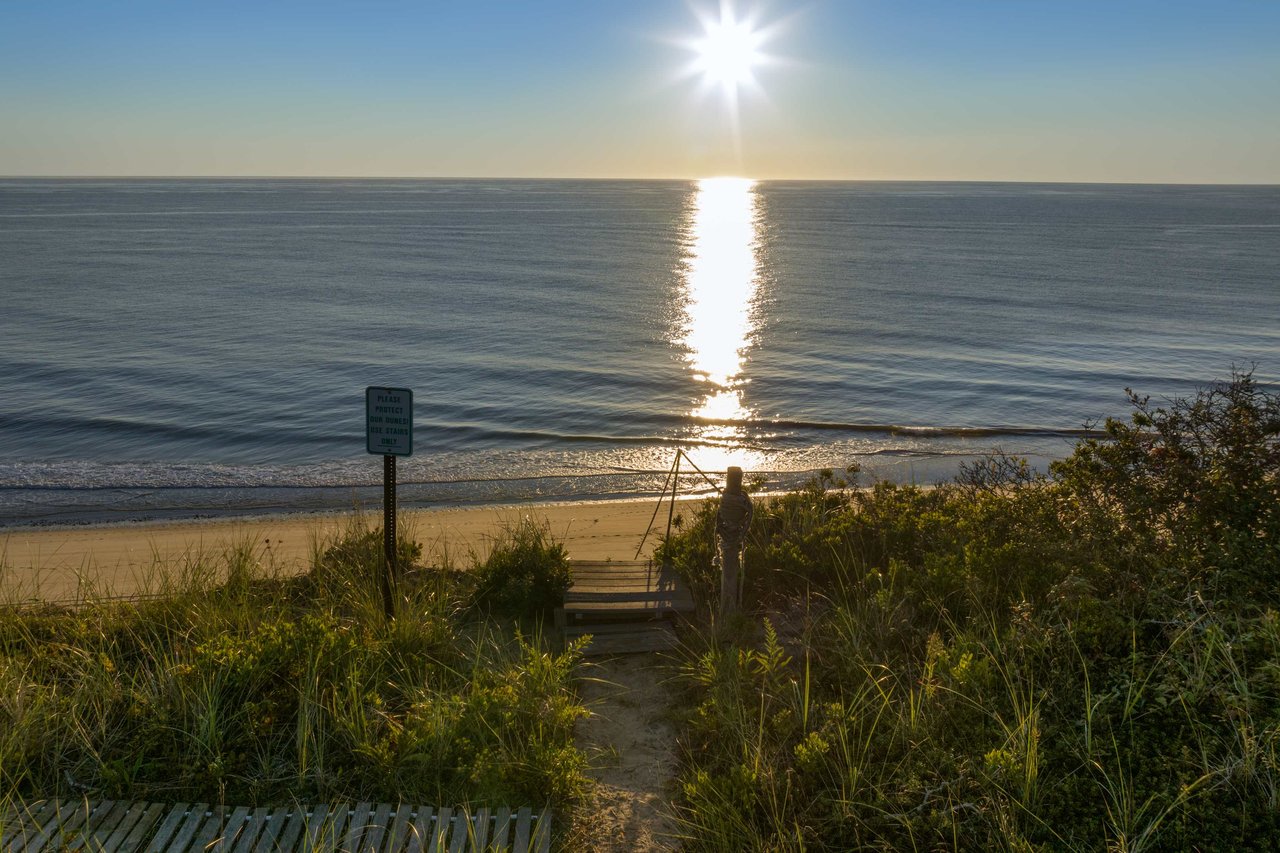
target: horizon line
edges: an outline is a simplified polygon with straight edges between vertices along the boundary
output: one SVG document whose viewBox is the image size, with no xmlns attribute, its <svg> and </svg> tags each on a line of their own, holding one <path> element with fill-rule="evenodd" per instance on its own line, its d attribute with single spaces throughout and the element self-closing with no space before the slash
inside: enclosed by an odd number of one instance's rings
<svg viewBox="0 0 1280 853">
<path fill-rule="evenodd" d="M 912 183 L 1064 185 L 1099 186 L 1227 186 L 1280 187 L 1280 181 L 1124 180 L 985 179 L 979 178 L 812 178 L 758 177 L 724 174 L 689 176 L 643 177 L 560 176 L 530 176 L 508 175 L 491 176 L 469 175 L 280 175 L 258 174 L 192 175 L 164 174 L 2 174 L 0 181 L 21 180 L 262 180 L 289 181 L 351 180 L 372 181 L 566 181 L 621 182 L 688 182 L 720 177 L 744 178 L 758 182 L 783 183 Z"/>
</svg>

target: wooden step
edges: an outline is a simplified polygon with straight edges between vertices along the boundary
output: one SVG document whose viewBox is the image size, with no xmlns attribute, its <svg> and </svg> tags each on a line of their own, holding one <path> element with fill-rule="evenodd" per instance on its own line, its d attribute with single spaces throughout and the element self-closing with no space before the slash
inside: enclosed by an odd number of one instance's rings
<svg viewBox="0 0 1280 853">
<path fill-rule="evenodd" d="M 652 622 L 584 622 L 578 625 L 569 625 L 563 632 L 569 637 L 579 637 L 583 634 L 592 634 L 602 638 L 606 634 L 633 634 L 637 631 L 644 631 L 649 624 L 661 629 L 668 629 L 672 622 L 662 621 L 654 621 Z"/>
<path fill-rule="evenodd" d="M 570 589 L 612 588 L 620 586 L 646 588 L 673 588 L 679 586 L 680 582 L 677 578 L 655 574 L 650 575 L 603 574 L 597 575 L 586 574 L 573 576 Z"/>
<path fill-rule="evenodd" d="M 566 638 L 571 639 L 589 634 L 592 638 L 585 651 L 586 656 L 598 656 L 667 651 L 678 645 L 675 633 L 669 622 L 576 625 L 566 629 Z"/>
<path fill-rule="evenodd" d="M 565 594 L 563 607 L 557 617 L 564 623 L 581 624 L 584 620 L 599 621 L 622 620 L 647 621 L 678 613 L 693 613 L 695 608 L 692 596 L 678 576 L 673 572 L 647 562 L 574 562 L 569 563 L 574 583 Z"/>
<path fill-rule="evenodd" d="M 601 614 L 614 612 L 619 614 L 648 615 L 672 613 L 692 613 L 695 609 L 692 599 L 687 597 L 668 597 L 632 600 L 620 598 L 603 601 L 567 601 L 563 609 L 566 617 L 572 617 L 578 614 Z"/>
<path fill-rule="evenodd" d="M 654 602 L 671 601 L 675 602 L 692 601 L 692 595 L 687 590 L 664 590 L 644 591 L 618 590 L 581 592 L 571 589 L 565 596 L 566 609 L 581 603 L 606 602 Z"/>
</svg>

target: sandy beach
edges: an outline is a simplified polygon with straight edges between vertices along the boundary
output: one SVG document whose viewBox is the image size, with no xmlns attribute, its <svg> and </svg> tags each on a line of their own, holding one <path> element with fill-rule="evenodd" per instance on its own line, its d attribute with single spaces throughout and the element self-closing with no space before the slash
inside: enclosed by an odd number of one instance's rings
<svg viewBox="0 0 1280 853">
<path fill-rule="evenodd" d="M 90 590 L 96 595 L 129 595 L 148 590 L 155 582 L 157 573 L 181 571 L 183 565 L 200 558 L 216 563 L 229 548 L 251 546 L 259 562 L 285 574 L 305 570 L 318 544 L 331 540 L 353 519 L 349 513 L 334 515 L 315 515 L 18 530 L 0 533 L 0 592 L 11 599 L 72 600 Z M 455 566 L 470 566 L 472 554 L 483 556 L 503 530 L 525 517 L 547 522 L 553 537 L 564 543 L 572 560 L 633 559 L 653 515 L 655 499 L 430 509 L 403 512 L 400 521 L 424 547 L 424 559 L 437 564 L 446 554 Z M 665 504 L 643 549 L 648 557 L 666 525 L 667 509 Z M 371 524 L 381 525 L 379 513 L 368 517 Z"/>
</svg>

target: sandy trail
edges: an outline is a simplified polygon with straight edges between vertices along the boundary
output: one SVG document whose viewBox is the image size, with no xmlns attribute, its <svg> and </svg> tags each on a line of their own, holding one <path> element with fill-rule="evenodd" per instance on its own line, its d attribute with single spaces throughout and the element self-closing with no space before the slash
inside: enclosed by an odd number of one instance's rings
<svg viewBox="0 0 1280 853">
<path fill-rule="evenodd" d="M 676 771 L 676 732 L 667 718 L 669 690 L 663 683 L 668 671 L 656 654 L 635 654 L 605 659 L 590 669 L 581 693 L 593 715 L 579 724 L 577 742 L 588 754 L 597 784 L 584 818 L 583 844 L 598 853 L 675 850 L 678 846 L 674 838 L 676 828 L 669 811 L 670 786 Z"/>
</svg>

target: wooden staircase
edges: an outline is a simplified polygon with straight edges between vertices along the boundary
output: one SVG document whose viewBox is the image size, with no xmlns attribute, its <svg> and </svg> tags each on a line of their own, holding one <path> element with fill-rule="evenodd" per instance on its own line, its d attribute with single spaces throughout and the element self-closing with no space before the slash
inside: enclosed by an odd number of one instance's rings
<svg viewBox="0 0 1280 853">
<path fill-rule="evenodd" d="M 592 639 L 585 653 L 592 656 L 658 651 L 670 648 L 676 643 L 672 625 L 674 618 L 694 612 L 694 603 L 690 591 L 672 571 L 645 561 L 570 561 L 573 584 L 565 596 L 563 608 L 557 610 L 557 623 L 562 629 L 567 642 L 584 635 L 591 635 Z"/>
</svg>

